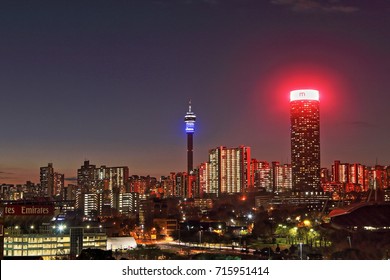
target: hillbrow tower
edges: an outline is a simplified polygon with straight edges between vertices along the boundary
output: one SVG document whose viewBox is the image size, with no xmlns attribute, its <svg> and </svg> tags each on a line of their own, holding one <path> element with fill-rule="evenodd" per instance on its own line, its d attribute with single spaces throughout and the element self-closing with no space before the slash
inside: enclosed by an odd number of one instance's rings
<svg viewBox="0 0 390 280">
<path fill-rule="evenodd" d="M 290 92 L 290 108 L 291 130 L 291 154 L 292 176 L 292 191 L 321 191 L 320 178 L 320 121 L 319 98 L 319 91 L 311 89 L 302 89 L 300 90 L 294 90 Z"/>
<path fill-rule="evenodd" d="M 193 136 L 195 127 L 196 115 L 191 110 L 191 99 L 189 102 L 189 108 L 184 118 L 185 124 L 186 124 L 185 129 L 187 136 L 187 174 L 191 174 L 190 173 L 193 169 Z"/>
</svg>

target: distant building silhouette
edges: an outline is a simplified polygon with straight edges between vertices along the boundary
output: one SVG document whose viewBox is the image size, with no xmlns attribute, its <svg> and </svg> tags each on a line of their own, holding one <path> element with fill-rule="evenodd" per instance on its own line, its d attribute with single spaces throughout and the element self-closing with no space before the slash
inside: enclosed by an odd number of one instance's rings
<svg viewBox="0 0 390 280">
<path fill-rule="evenodd" d="M 54 172 L 53 165 L 52 163 L 48 163 L 48 166 L 44 167 L 40 167 L 40 182 L 41 186 L 45 191 L 48 197 L 52 197 L 54 194 Z"/>
</svg>

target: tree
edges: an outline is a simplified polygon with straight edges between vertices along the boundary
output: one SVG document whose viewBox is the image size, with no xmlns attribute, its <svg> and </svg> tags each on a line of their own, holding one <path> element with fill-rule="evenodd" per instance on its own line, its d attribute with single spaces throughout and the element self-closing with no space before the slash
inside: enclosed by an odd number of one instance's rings
<svg viewBox="0 0 390 280">
<path fill-rule="evenodd" d="M 267 212 L 262 212 L 257 214 L 254 222 L 254 226 L 252 231 L 252 235 L 255 237 L 272 237 L 273 231 L 272 224 L 269 219 L 269 216 Z"/>
</svg>

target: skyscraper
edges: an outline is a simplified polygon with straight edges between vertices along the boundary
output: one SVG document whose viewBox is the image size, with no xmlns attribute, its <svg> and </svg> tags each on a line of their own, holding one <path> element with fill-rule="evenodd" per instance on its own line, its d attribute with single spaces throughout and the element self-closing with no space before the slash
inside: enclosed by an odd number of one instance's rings
<svg viewBox="0 0 390 280">
<path fill-rule="evenodd" d="M 98 194 L 98 203 L 100 208 L 98 208 L 99 214 L 110 216 L 112 214 L 111 210 L 114 209 L 118 210 L 119 206 L 119 194 L 126 192 L 126 188 L 129 177 L 129 170 L 127 166 L 113 167 L 102 166 L 99 168 L 95 165 L 91 165 L 89 161 L 84 161 L 84 165 L 79 169 L 77 178 L 78 186 L 76 202 L 76 208 L 79 209 L 86 205 L 83 200 L 87 197 L 83 194 Z"/>
<path fill-rule="evenodd" d="M 320 121 L 319 98 L 319 91 L 310 89 L 303 89 L 301 90 L 295 90 L 290 92 L 291 143 L 292 186 L 292 191 L 317 191 L 321 190 L 320 179 Z"/>
<path fill-rule="evenodd" d="M 48 166 L 44 167 L 40 167 L 40 182 L 41 186 L 45 192 L 48 196 L 49 197 L 51 197 L 56 194 L 54 194 L 54 173 L 53 164 L 49 162 Z"/>
<path fill-rule="evenodd" d="M 53 193 L 52 195 L 57 197 L 61 197 L 62 191 L 63 193 L 64 183 L 64 174 L 61 174 L 57 172 L 54 172 L 54 176 L 53 181 L 54 182 L 53 187 Z"/>
<path fill-rule="evenodd" d="M 87 159 L 85 162 L 84 160 L 84 164 L 77 172 L 77 184 L 81 190 L 88 192 L 90 191 L 92 192 L 96 192 L 96 186 L 95 173 L 96 165 L 91 165 L 89 161 Z"/>
<path fill-rule="evenodd" d="M 292 178 L 291 165 L 289 164 L 285 164 L 281 165 L 279 162 L 275 161 L 273 162 L 272 163 L 272 192 L 282 192 L 291 191 L 292 182 Z"/>
<path fill-rule="evenodd" d="M 207 164 L 207 174 L 202 174 L 203 178 L 207 178 L 206 186 L 202 186 L 205 190 L 206 193 L 213 193 L 217 195 L 247 192 L 251 187 L 251 181 L 250 164 L 251 160 L 250 155 L 250 147 L 246 146 L 242 146 L 235 148 L 228 148 L 220 146 L 209 151 L 209 161 Z"/>
<path fill-rule="evenodd" d="M 189 175 L 190 173 L 193 169 L 193 135 L 195 126 L 196 116 L 191 110 L 191 99 L 189 102 L 189 109 L 184 119 L 186 125 L 185 129 L 187 136 L 187 174 Z"/>
<path fill-rule="evenodd" d="M 273 176 L 272 168 L 268 162 L 266 161 L 259 161 L 256 159 L 251 159 L 251 175 L 253 182 L 254 187 L 266 190 L 270 192 L 273 190 L 272 182 Z"/>
</svg>

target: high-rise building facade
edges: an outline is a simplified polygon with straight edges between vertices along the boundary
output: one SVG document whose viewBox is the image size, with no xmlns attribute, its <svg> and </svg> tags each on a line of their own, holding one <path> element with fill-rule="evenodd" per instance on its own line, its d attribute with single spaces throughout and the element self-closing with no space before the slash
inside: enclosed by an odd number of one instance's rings
<svg viewBox="0 0 390 280">
<path fill-rule="evenodd" d="M 317 90 L 305 89 L 300 90 L 295 90 L 290 92 L 290 109 L 291 131 L 291 154 L 292 176 L 292 191 L 317 191 L 321 189 L 320 178 L 320 120 L 319 93 Z"/>
<path fill-rule="evenodd" d="M 84 198 L 85 199 L 84 194 L 98 194 L 99 202 L 99 214 L 110 216 L 112 215 L 112 209 L 119 210 L 119 194 L 126 192 L 126 187 L 128 186 L 129 170 L 127 166 L 111 167 L 102 166 L 98 168 L 94 165 L 90 165 L 89 161 L 84 161 L 84 165 L 78 170 L 78 176 L 77 178 L 78 186 L 76 202 L 76 208 L 80 209 L 85 206 Z"/>
<path fill-rule="evenodd" d="M 95 176 L 96 165 L 91 165 L 89 161 L 85 160 L 87 161 L 84 161 L 84 165 L 79 168 L 81 169 L 78 169 L 77 176 L 77 185 L 82 189 L 87 192 L 90 191 L 95 192 L 97 191 L 96 186 L 96 174 Z"/>
<path fill-rule="evenodd" d="M 64 182 L 64 174 L 61 174 L 57 172 L 55 172 L 54 175 L 53 196 L 57 197 L 61 197 L 62 192 L 63 194 Z"/>
<path fill-rule="evenodd" d="M 204 188 L 206 193 L 213 193 L 219 195 L 223 193 L 237 193 L 246 192 L 251 186 L 251 175 L 250 168 L 251 164 L 250 151 L 250 147 L 241 146 L 237 148 L 218 147 L 209 151 L 209 161 L 207 165 L 207 175 L 202 171 L 203 178 L 207 178 L 207 184 Z"/>
<path fill-rule="evenodd" d="M 363 191 L 367 189 L 369 184 L 368 185 L 369 178 L 367 173 L 369 169 L 365 166 L 358 163 L 351 164 L 349 163 L 342 163 L 338 160 L 335 160 L 332 166 L 332 183 L 338 184 L 341 186 L 345 186 L 346 184 L 355 185 L 354 190 Z"/>
<path fill-rule="evenodd" d="M 365 166 L 358 163 L 355 163 L 350 165 L 350 182 L 354 184 L 358 184 L 362 186 L 366 185 L 365 184 Z"/>
<path fill-rule="evenodd" d="M 273 174 L 272 183 L 272 192 L 284 192 L 291 191 L 292 187 L 292 172 L 291 165 L 289 164 L 284 164 L 282 165 L 278 162 L 274 161 L 273 163 L 272 161 L 272 176 Z"/>
<path fill-rule="evenodd" d="M 109 215 L 110 209 L 119 209 L 119 193 L 122 193 L 126 191 L 127 182 L 129 177 L 129 172 L 128 167 L 124 166 L 120 167 L 110 167 L 102 166 L 95 170 L 95 176 L 98 193 L 102 193 L 102 211 Z"/>
<path fill-rule="evenodd" d="M 83 208 L 84 212 L 84 216 L 87 217 L 91 218 L 92 217 L 97 217 L 99 211 L 99 206 L 98 202 L 99 202 L 97 193 L 85 193 L 87 194 L 83 194 L 84 198 L 83 200 L 84 202 L 84 206 Z"/>
<path fill-rule="evenodd" d="M 47 195 L 47 196 L 51 197 L 56 194 L 54 194 L 54 172 L 53 165 L 52 163 L 48 163 L 48 166 L 44 167 L 40 167 L 40 182 L 41 186 Z"/>
<path fill-rule="evenodd" d="M 175 196 L 175 192 L 174 185 L 175 187 L 175 182 L 174 178 L 175 174 L 174 172 L 171 172 L 169 176 L 162 176 L 161 179 L 161 183 L 160 183 L 163 190 L 164 196 L 165 197 L 171 197 Z"/>
<path fill-rule="evenodd" d="M 209 167 L 209 163 L 207 162 L 203 163 L 201 163 L 199 167 L 198 177 L 199 191 L 199 196 L 202 197 L 203 197 L 204 193 L 208 192 L 207 191 L 208 184 L 209 178 L 209 171 L 208 173 Z"/>
<path fill-rule="evenodd" d="M 350 164 L 348 163 L 341 163 L 341 162 L 336 160 L 332 166 L 332 170 L 333 180 L 335 183 L 349 183 L 350 181 L 350 173 L 351 175 Z"/>
<path fill-rule="evenodd" d="M 174 183 L 175 191 L 174 191 L 176 196 L 178 197 L 182 197 L 182 198 L 186 197 L 186 190 L 189 182 L 188 177 L 186 172 L 180 172 L 175 174 L 175 181 Z"/>
<path fill-rule="evenodd" d="M 270 192 L 272 191 L 272 173 L 273 175 L 272 169 L 270 165 L 267 161 L 259 161 L 256 159 L 252 159 L 251 162 L 251 171 L 253 179 L 254 185 L 257 189 L 261 189 L 266 190 Z"/>
<path fill-rule="evenodd" d="M 119 210 L 120 214 L 125 215 L 133 214 L 134 213 L 138 213 L 139 209 L 139 194 L 135 192 L 128 192 L 124 193 L 120 193 L 119 196 Z"/>
</svg>

